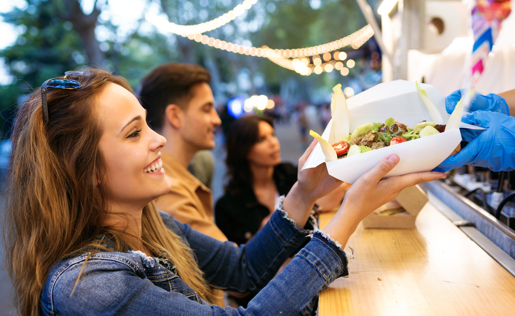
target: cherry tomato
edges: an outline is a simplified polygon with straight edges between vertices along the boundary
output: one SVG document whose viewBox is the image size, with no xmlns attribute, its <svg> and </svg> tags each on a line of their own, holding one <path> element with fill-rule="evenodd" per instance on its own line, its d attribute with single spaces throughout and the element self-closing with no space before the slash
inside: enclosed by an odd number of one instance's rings
<svg viewBox="0 0 515 316">
<path fill-rule="evenodd" d="M 340 142 L 333 144 L 332 146 L 336 152 L 337 156 L 340 156 L 346 153 L 347 153 L 348 149 L 349 149 L 349 145 L 348 143 L 344 141 L 340 141 Z"/>
<path fill-rule="evenodd" d="M 390 141 L 390 146 L 393 145 L 402 143 L 407 141 L 404 137 L 400 136 L 399 136 L 392 138 Z"/>
</svg>

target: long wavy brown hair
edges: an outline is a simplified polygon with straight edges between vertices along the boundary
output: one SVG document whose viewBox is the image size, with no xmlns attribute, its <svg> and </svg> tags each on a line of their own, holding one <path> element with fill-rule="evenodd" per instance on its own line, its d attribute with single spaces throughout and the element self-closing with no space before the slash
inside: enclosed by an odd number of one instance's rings
<svg viewBox="0 0 515 316">
<path fill-rule="evenodd" d="M 115 240 L 116 251 L 125 251 L 129 248 L 123 233 L 101 225 L 107 212 L 106 188 L 96 182 L 104 173 L 104 161 L 98 145 L 102 132 L 100 124 L 93 109 L 96 95 L 109 83 L 118 84 L 133 93 L 126 80 L 99 69 L 86 69 L 84 74 L 72 78 L 82 82 L 82 87 L 74 90 L 48 89 L 47 98 L 49 113 L 49 123 L 44 125 L 40 89 L 36 90 L 21 107 L 17 115 L 12 137 L 13 148 L 9 173 L 5 229 L 6 261 L 15 291 L 15 303 L 21 315 L 41 315 L 40 296 L 51 266 L 67 256 L 95 251 L 109 251 L 93 241 L 102 232 L 109 232 Z M 173 261 L 181 278 L 204 298 L 210 299 L 208 288 L 192 252 L 177 235 L 167 229 L 153 203 L 144 206 L 142 218 L 142 242 L 156 255 L 169 254 L 169 259 Z"/>
</svg>

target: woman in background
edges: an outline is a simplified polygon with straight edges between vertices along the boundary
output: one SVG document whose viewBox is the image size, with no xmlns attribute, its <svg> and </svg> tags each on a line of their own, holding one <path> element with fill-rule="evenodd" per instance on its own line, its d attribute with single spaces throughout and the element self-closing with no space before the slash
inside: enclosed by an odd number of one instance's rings
<svg viewBox="0 0 515 316">
<path fill-rule="evenodd" d="M 226 159 L 228 182 L 226 186 L 224 195 L 217 201 L 215 208 L 215 217 L 216 223 L 230 241 L 240 244 L 248 242 L 267 221 L 276 208 L 280 196 L 286 194 L 297 180 L 297 167 L 290 163 L 281 161 L 280 144 L 276 136 L 272 119 L 266 116 L 250 115 L 236 120 L 231 126 L 227 135 L 226 144 L 227 154 Z M 348 185 L 342 183 L 341 188 L 322 198 L 317 201 L 317 207 L 321 210 L 331 210 L 339 208 Z"/>
<path fill-rule="evenodd" d="M 267 221 L 276 207 L 279 196 L 286 194 L 297 180 L 297 168 L 290 163 L 281 163 L 280 145 L 275 133 L 272 119 L 266 116 L 249 115 L 241 118 L 233 122 L 226 136 L 226 144 L 227 154 L 226 159 L 228 183 L 225 188 L 225 193 L 217 202 L 215 208 L 215 218 L 217 226 L 222 230 L 229 240 L 239 244 L 243 244 L 250 240 Z"/>
</svg>

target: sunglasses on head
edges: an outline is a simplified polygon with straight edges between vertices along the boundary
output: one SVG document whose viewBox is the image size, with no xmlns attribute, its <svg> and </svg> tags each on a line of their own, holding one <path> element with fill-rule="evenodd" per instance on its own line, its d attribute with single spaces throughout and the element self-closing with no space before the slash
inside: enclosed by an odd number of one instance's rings
<svg viewBox="0 0 515 316">
<path fill-rule="evenodd" d="M 42 108 L 43 112 L 43 121 L 46 126 L 49 121 L 49 117 L 46 92 L 49 88 L 57 89 L 74 90 L 82 87 L 82 84 L 78 81 L 74 79 L 68 79 L 74 77 L 76 78 L 82 76 L 89 76 L 91 72 L 73 71 L 66 71 L 64 78 L 54 78 L 46 80 L 42 85 L 41 88 Z"/>
</svg>

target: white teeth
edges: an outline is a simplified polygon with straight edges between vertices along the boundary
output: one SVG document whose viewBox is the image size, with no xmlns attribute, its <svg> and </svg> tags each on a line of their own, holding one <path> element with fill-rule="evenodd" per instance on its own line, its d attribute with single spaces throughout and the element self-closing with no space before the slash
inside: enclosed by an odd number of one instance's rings
<svg viewBox="0 0 515 316">
<path fill-rule="evenodd" d="M 152 173 L 161 170 L 162 166 L 162 162 L 160 159 L 159 161 L 152 165 L 148 168 L 144 169 L 144 172 L 147 173 Z"/>
</svg>

